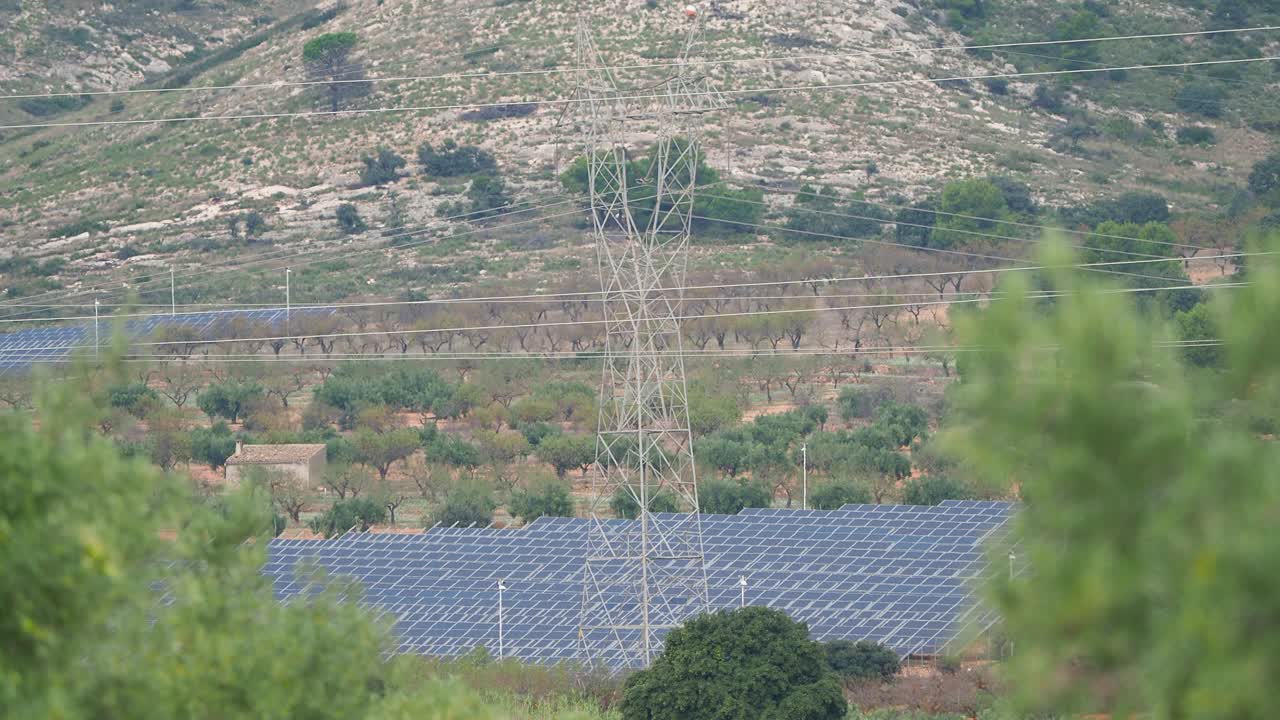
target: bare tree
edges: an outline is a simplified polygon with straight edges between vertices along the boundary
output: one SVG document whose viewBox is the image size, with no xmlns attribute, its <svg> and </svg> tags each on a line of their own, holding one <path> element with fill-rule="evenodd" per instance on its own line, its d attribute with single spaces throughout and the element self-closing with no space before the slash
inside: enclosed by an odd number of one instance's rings
<svg viewBox="0 0 1280 720">
<path fill-rule="evenodd" d="M 411 463 L 407 471 L 409 476 L 419 491 L 422 498 L 433 504 L 439 503 L 445 499 L 454 482 L 453 476 L 449 468 L 443 465 L 424 461 Z"/>
<path fill-rule="evenodd" d="M 322 480 L 323 486 L 338 495 L 340 501 L 349 497 L 356 498 L 368 485 L 370 478 L 368 470 L 358 465 L 343 463 L 335 463 L 326 467 Z"/>
<path fill-rule="evenodd" d="M 793 350 L 798 350 L 805 334 L 814 319 L 811 313 L 794 312 L 778 316 L 779 325 L 785 336 L 789 341 Z"/>
<path fill-rule="evenodd" d="M 780 377 L 780 381 L 787 389 L 794 401 L 798 399 L 798 394 L 801 388 L 811 383 L 815 373 L 815 369 L 812 363 L 801 360 L 791 362 L 784 374 Z"/>
<path fill-rule="evenodd" d="M 303 366 L 288 367 L 284 372 L 271 372 L 264 375 L 262 384 L 267 395 L 279 398 L 284 409 L 289 407 L 289 397 L 298 393 L 305 389 L 313 373 L 311 368 Z"/>
<path fill-rule="evenodd" d="M 301 523 L 300 517 L 302 512 L 306 511 L 308 504 L 307 494 L 300 481 L 285 473 L 258 468 L 254 468 L 245 477 L 245 481 L 257 483 L 268 490 L 273 504 L 279 511 L 284 513 L 295 523 Z"/>
<path fill-rule="evenodd" d="M 159 393 L 171 401 L 176 407 L 181 408 L 188 402 L 191 396 L 199 388 L 199 374 L 187 362 L 161 362 L 160 378 L 164 382 L 156 388 Z"/>
</svg>

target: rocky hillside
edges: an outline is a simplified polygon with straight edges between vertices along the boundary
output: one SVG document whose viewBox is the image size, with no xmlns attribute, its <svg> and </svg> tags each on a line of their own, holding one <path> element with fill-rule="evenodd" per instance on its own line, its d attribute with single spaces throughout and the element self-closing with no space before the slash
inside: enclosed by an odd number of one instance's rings
<svg viewBox="0 0 1280 720">
<path fill-rule="evenodd" d="M 464 187 L 418 175 L 416 148 L 452 139 L 491 151 L 518 200 L 537 206 L 560 198 L 555 175 L 578 148 L 558 105 L 540 104 L 529 114 L 485 120 L 463 110 L 419 109 L 468 103 L 545 101 L 572 96 L 573 73 L 557 72 L 573 66 L 578 22 L 591 26 L 609 63 L 626 66 L 662 63 L 678 50 L 684 26 L 680 3 L 664 0 L 588 3 L 547 0 L 354 0 L 314 8 L 302 3 L 187 0 L 105 3 L 0 1 L 0 23 L 19 30 L 0 37 L 0 86 L 4 94 L 186 88 L 178 91 L 0 100 L 0 126 L 323 111 L 327 104 L 320 87 L 261 86 L 303 79 L 301 48 L 325 32 L 353 31 L 359 38 L 354 59 L 372 78 L 450 75 L 454 78 L 383 81 L 347 107 L 371 112 L 352 115 L 7 129 L 0 132 L 0 254 L 66 262 L 45 286 L 77 287 L 84 279 L 177 261 L 187 267 L 243 252 L 224 241 L 247 212 L 264 221 L 258 241 L 308 249 L 348 241 L 333 222 L 338 205 L 352 203 L 368 225 L 416 228 L 443 224 L 436 216 Z M 837 186 L 874 202 L 915 200 L 955 178 L 1002 173 L 1026 182 L 1041 203 L 1064 206 L 1136 189 L 1162 193 L 1179 212 L 1217 212 L 1242 188 L 1250 166 L 1276 142 L 1280 65 L 1274 62 L 983 82 L 927 82 L 933 78 L 1107 67 L 1280 55 L 1280 33 L 1108 43 L 1081 57 L 1051 46 L 996 53 L 957 52 L 945 48 L 983 42 L 1146 33 L 1222 27 L 1222 7 L 1170 0 L 1089 1 L 1069 6 L 1044 0 L 1004 0 L 983 5 L 951 0 L 719 0 L 705 4 L 707 59 L 775 58 L 706 67 L 731 100 L 729 109 L 707 120 L 707 158 L 729 181 L 786 190 L 807 182 Z M 361 157 L 386 146 L 409 160 L 398 183 L 359 188 Z M 1188 84 L 1213 87 L 1214 111 L 1198 112 L 1181 98 Z M 1240 23 L 1260 25 L 1276 18 L 1266 2 L 1241 1 Z M 661 78 L 652 68 L 619 70 L 621 82 L 636 88 Z M 1181 128 L 1207 127 L 1212 141 L 1182 142 Z M 198 91 L 201 86 L 254 85 L 258 88 Z M 499 73 L 488 77 L 455 77 L 462 73 Z M 1083 12 L 1085 28 L 1070 25 Z"/>
</svg>

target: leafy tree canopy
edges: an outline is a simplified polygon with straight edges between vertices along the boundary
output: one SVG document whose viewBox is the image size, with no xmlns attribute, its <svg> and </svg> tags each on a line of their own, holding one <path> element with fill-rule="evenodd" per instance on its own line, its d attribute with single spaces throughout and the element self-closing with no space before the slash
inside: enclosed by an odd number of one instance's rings
<svg viewBox="0 0 1280 720">
<path fill-rule="evenodd" d="M 221 417 L 235 424 L 249 402 L 254 399 L 265 397 L 263 389 L 255 383 L 228 381 L 211 385 L 197 397 L 197 406 L 211 418 Z"/>
<path fill-rule="evenodd" d="M 813 242 L 831 244 L 845 238 L 865 238 L 878 236 L 892 219 L 892 214 L 883 207 L 870 204 L 855 198 L 843 202 L 836 190 L 829 188 L 815 188 L 805 184 L 797 193 L 793 205 L 786 212 L 785 231 L 781 232 L 782 238 L 802 242 Z"/>
<path fill-rule="evenodd" d="M 705 513 L 733 515 L 748 507 L 761 508 L 770 506 L 772 502 L 772 495 L 768 488 L 758 483 L 742 483 L 730 480 L 715 480 L 701 483 L 698 492 L 700 511 Z"/>
<path fill-rule="evenodd" d="M 1248 178 L 1249 189 L 1259 197 L 1272 206 L 1280 206 L 1280 150 L 1255 163 Z"/>
<path fill-rule="evenodd" d="M 496 161 L 492 153 L 473 145 L 459 145 L 454 139 L 446 139 L 438 149 L 429 144 L 424 144 L 418 148 L 418 159 L 427 175 L 438 177 L 453 177 L 473 174 L 480 172 L 494 172 L 497 168 Z"/>
<path fill-rule="evenodd" d="M 109 402 L 112 407 L 122 409 L 137 417 L 143 417 L 151 410 L 157 407 L 160 402 L 160 395 L 144 383 L 138 382 L 134 382 L 112 386 L 109 391 Z"/>
<path fill-rule="evenodd" d="M 312 531 L 327 538 L 339 537 L 349 531 L 366 532 L 372 525 L 386 521 L 387 515 L 386 508 L 369 498 L 359 497 L 336 502 L 322 515 L 313 519 L 310 525 Z"/>
<path fill-rule="evenodd" d="M 1222 117 L 1223 112 L 1223 102 L 1226 97 L 1226 92 L 1219 84 L 1207 82 L 1191 82 L 1181 88 L 1175 96 L 1175 101 L 1178 107 L 1185 112 L 1212 118 Z"/>
<path fill-rule="evenodd" d="M 399 170 L 407 165 L 404 158 L 388 148 L 379 147 L 374 155 L 366 155 L 361 158 L 363 166 L 360 175 L 360 183 L 364 186 L 372 186 L 392 183 L 399 179 Z"/>
<path fill-rule="evenodd" d="M 187 481 L 166 475 L 144 461 L 120 458 L 112 444 L 84 423 L 94 415 L 88 393 L 75 383 L 41 389 L 35 417 L 17 412 L 0 415 L 0 525 L 5 530 L 0 549 L 0 647 L 0 706 L 14 718 L 123 718 L 157 720 L 173 718 L 359 720 L 497 720 L 497 715 L 462 684 L 420 679 L 409 685 L 386 659 L 395 647 L 388 627 L 364 614 L 358 587 L 311 576 L 307 602 L 280 604 L 261 568 L 274 527 L 267 498 L 251 483 L 216 503 L 203 503 L 187 494 Z M 157 603 L 155 582 L 163 581 L 169 602 Z"/>
<path fill-rule="evenodd" d="M 789 619 L 783 612 L 762 607 L 749 607 L 730 612 L 724 611 L 697 617 L 669 633 L 663 652 L 648 669 L 637 672 L 627 679 L 620 708 L 624 720 L 840 720 L 848 708 L 834 673 L 827 665 L 822 646 L 808 637 L 807 626 Z"/>
<path fill-rule="evenodd" d="M 191 453 L 192 459 L 203 463 L 214 469 L 224 466 L 226 459 L 235 452 L 236 441 L 229 428 L 225 422 L 218 421 L 208 428 L 197 428 L 192 431 Z"/>
<path fill-rule="evenodd" d="M 309 62 L 322 60 L 339 53 L 344 54 L 348 53 L 358 44 L 358 36 L 353 32 L 325 33 L 307 42 L 303 48 L 303 59 Z"/>
<path fill-rule="evenodd" d="M 456 525 L 460 527 L 476 526 L 481 527 L 488 526 L 492 521 L 493 513 L 497 506 L 491 489 L 479 483 L 467 483 L 453 490 L 448 496 L 440 509 L 428 523 L 428 527 L 436 523 L 449 527 Z"/>
<path fill-rule="evenodd" d="M 433 369 L 401 364 L 391 369 L 372 363 L 342 363 L 315 391 L 315 399 L 342 411 L 350 423 L 361 408 L 371 405 L 385 405 L 395 409 L 428 412 L 447 416 L 455 409 L 452 402 L 457 391 L 457 385 L 446 381 Z"/>
<path fill-rule="evenodd" d="M 843 680 L 850 681 L 878 679 L 884 681 L 891 681 L 900 671 L 900 659 L 896 652 L 883 644 L 867 640 L 856 641 L 838 640 L 823 644 L 828 664 Z"/>
<path fill-rule="evenodd" d="M 1222 373 L 1189 372 L 1178 359 L 1179 350 L 1162 346 L 1163 333 L 1124 296 L 1106 292 L 1097 280 L 1067 269 L 1074 259 L 1059 249 L 1042 261 L 1056 268 L 1049 283 L 1063 298 L 1045 309 L 1026 296 L 1026 280 L 1016 280 L 982 317 L 959 322 L 960 343 L 984 349 L 966 358 L 965 381 L 956 394 L 958 422 L 947 443 L 980 476 L 1018 479 L 1024 503 L 1015 531 L 1019 558 L 1035 571 L 992 580 L 991 596 L 1017 649 L 1009 663 L 1014 696 L 1023 712 L 1141 714 L 1170 718 L 1266 717 L 1274 709 L 1274 677 L 1280 676 L 1280 639 L 1260 630 L 1280 609 L 1280 578 L 1273 570 L 1280 547 L 1274 512 L 1280 505 L 1280 449 L 1248 421 L 1275 408 L 1280 371 L 1275 319 L 1280 313 L 1280 270 L 1271 259 L 1254 258 L 1249 266 L 1250 286 L 1214 298 L 1224 359 Z M 1239 406 L 1246 413 L 1205 412 L 1215 405 Z M 1223 492 L 1224 477 L 1241 479 Z"/>
<path fill-rule="evenodd" d="M 573 435 L 561 434 L 545 438 L 534 452 L 540 460 L 552 465 L 558 477 L 563 478 L 568 470 L 577 468 L 582 469 L 590 467 L 596 461 L 596 439 L 589 435 Z"/>
<path fill-rule="evenodd" d="M 984 241 L 983 233 L 1004 234 L 993 232 L 997 221 L 1007 219 L 1010 213 L 1003 191 L 995 183 L 985 179 L 956 180 L 944 187 L 939 205 L 940 212 L 945 214 L 938 217 L 934 230 L 930 237 L 929 246 L 943 249 Z"/>
<path fill-rule="evenodd" d="M 930 506 L 937 505 L 946 500 L 964 500 L 973 498 L 973 492 L 964 484 L 951 478 L 938 476 L 925 476 L 910 480 L 905 484 L 903 492 L 903 503 L 911 505 L 925 505 Z"/>
<path fill-rule="evenodd" d="M 809 506 L 814 509 L 821 510 L 837 510 L 848 504 L 869 504 L 872 500 L 871 491 L 863 485 L 850 480 L 837 480 L 820 484 L 809 493 Z"/>
<path fill-rule="evenodd" d="M 571 489 L 567 482 L 557 480 L 551 481 L 536 482 L 526 489 L 520 489 L 513 493 L 509 506 L 512 515 L 523 519 L 525 523 L 530 523 L 543 516 L 558 517 L 573 517 L 575 513 L 575 504 L 571 494 Z"/>
<path fill-rule="evenodd" d="M 619 488 L 610 500 L 610 507 L 617 517 L 627 519 L 636 519 L 639 515 L 639 503 L 636 498 L 639 492 L 634 489 Z M 672 513 L 681 511 L 680 503 L 672 493 L 663 490 L 650 500 L 650 511 L 656 513 L 665 512 Z"/>
</svg>

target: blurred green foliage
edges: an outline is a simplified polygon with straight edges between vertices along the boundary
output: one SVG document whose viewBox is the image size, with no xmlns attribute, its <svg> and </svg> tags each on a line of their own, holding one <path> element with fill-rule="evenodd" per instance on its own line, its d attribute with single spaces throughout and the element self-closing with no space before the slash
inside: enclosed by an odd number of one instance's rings
<svg viewBox="0 0 1280 720">
<path fill-rule="evenodd" d="M 0 646 L 0 703 L 6 717 L 66 720 L 117 718 L 313 719 L 496 720 L 506 716 L 461 683 L 413 674 L 417 658 L 386 659 L 394 646 L 388 627 L 365 614 L 358 604 L 359 589 L 314 573 L 299 579 L 315 586 L 305 602 L 277 604 L 269 581 L 260 571 L 267 539 L 275 533 L 268 500 L 252 483 L 213 507 L 190 497 L 181 481 L 137 460 L 123 459 L 92 425 L 98 411 L 88 393 L 70 383 L 41 389 L 36 415 L 12 412 L 0 416 L 0 575 Z"/>
<path fill-rule="evenodd" d="M 1138 713 L 1151 718 L 1262 718 L 1274 710 L 1274 679 L 1280 676 L 1280 636 L 1268 631 L 1280 611 L 1280 575 L 1274 571 L 1280 551 L 1280 465 L 1275 442 L 1258 434 L 1254 418 L 1273 416 L 1280 383 L 1280 336 L 1272 330 L 1280 307 L 1280 270 L 1270 258 L 1255 258 L 1246 271 L 1251 285 L 1219 295 L 1213 308 L 1224 366 L 1212 374 L 1185 368 L 1179 349 L 1162 346 L 1163 332 L 1130 301 L 1065 268 L 1074 259 L 1057 250 L 1045 262 L 1060 267 L 1047 277 L 1051 287 L 1067 294 L 1048 307 L 1026 297 L 1026 280 L 1009 283 L 1010 294 L 976 316 L 959 319 L 961 343 L 982 349 L 967 356 L 949 446 L 984 477 L 1018 482 L 1025 504 L 1016 524 L 1017 553 L 1035 572 L 996 579 L 990 592 L 1016 649 L 1009 666 L 1015 699 L 1021 711 Z"/>
</svg>

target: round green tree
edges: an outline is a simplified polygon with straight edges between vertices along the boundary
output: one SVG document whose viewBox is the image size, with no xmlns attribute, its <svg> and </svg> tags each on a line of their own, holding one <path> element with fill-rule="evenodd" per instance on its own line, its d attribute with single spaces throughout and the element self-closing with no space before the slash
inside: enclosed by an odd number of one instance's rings
<svg viewBox="0 0 1280 720">
<path fill-rule="evenodd" d="M 837 640 L 825 644 L 824 648 L 829 666 L 845 680 L 850 681 L 879 679 L 886 682 L 891 681 L 901 670 L 899 655 L 891 648 L 875 641 L 865 640 L 854 642 L 846 640 Z"/>
<path fill-rule="evenodd" d="M 809 639 L 807 625 L 794 621 L 781 611 L 760 607 L 751 607 L 699 616 L 669 634 L 664 652 L 649 668 L 633 674 L 626 683 L 621 704 L 622 717 L 627 720 L 834 720 L 844 717 L 848 709 L 836 675 L 828 666 L 822 644 Z"/>
</svg>

